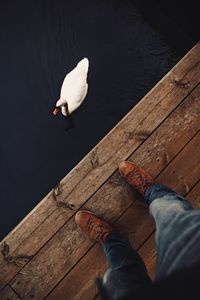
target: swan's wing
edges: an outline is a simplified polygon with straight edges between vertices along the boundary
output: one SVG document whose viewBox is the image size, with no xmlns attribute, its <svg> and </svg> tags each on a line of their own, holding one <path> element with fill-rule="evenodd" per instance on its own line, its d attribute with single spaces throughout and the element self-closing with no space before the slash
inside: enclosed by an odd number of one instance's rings
<svg viewBox="0 0 200 300">
<path fill-rule="evenodd" d="M 87 79 L 87 75 L 88 71 L 89 63 L 88 59 L 84 58 L 83 60 L 78 63 L 77 67 L 67 74 L 62 84 L 60 98 L 62 99 L 66 99 L 67 103 L 68 103 L 69 113 L 71 113 L 77 108 L 78 108 L 86 96 L 88 88 Z"/>
<path fill-rule="evenodd" d="M 87 75 L 89 67 L 89 60 L 86 58 L 83 59 L 78 63 L 77 68 L 82 71 L 85 75 Z"/>
<path fill-rule="evenodd" d="M 80 80 L 81 77 L 86 80 L 88 72 L 89 64 L 89 62 L 87 58 L 85 58 L 81 60 L 74 69 L 65 76 L 61 89 L 61 93 L 63 93 L 65 89 L 65 87 L 69 85 L 70 86 L 76 83 L 77 78 L 79 78 Z"/>
<path fill-rule="evenodd" d="M 70 89 L 68 91 L 66 100 L 68 104 L 68 106 L 69 114 L 70 114 L 81 105 L 81 104 L 85 98 L 87 94 L 88 89 L 88 85 L 86 82 L 83 84 L 79 83 L 79 84 L 77 83 L 78 88 Z"/>
</svg>

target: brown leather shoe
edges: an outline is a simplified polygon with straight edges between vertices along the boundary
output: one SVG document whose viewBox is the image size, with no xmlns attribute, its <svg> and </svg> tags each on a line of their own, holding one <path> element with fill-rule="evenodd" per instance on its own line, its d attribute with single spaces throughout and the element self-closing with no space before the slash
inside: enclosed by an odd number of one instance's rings
<svg viewBox="0 0 200 300">
<path fill-rule="evenodd" d="M 144 196 L 144 194 L 147 188 L 154 183 L 153 178 L 145 171 L 141 168 L 135 164 L 129 161 L 124 161 L 120 163 L 119 167 L 119 171 L 122 177 L 132 186 L 136 189 Z"/>
<path fill-rule="evenodd" d="M 112 232 L 113 228 L 106 222 L 102 219 L 96 216 L 95 214 L 88 211 L 78 211 L 75 216 L 75 220 L 76 224 L 80 227 L 83 232 L 88 235 L 89 238 L 93 240 L 102 242 L 103 243 L 111 232 Z"/>
</svg>

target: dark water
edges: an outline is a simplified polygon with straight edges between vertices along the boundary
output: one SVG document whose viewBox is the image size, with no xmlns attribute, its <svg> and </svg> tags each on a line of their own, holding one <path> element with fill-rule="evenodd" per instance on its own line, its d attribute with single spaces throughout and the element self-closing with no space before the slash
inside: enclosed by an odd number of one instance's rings
<svg viewBox="0 0 200 300">
<path fill-rule="evenodd" d="M 154 11 L 148 15 L 148 11 L 139 6 L 133 1 L 86 0 L 22 1 L 1 1 L 0 18 L 0 26 L 1 106 L 0 126 L 1 134 L 0 157 L 1 176 L 0 181 L 0 197 L 1 201 L 0 220 L 0 239 L 4 236 L 58 183 L 105 135 L 172 67 L 193 44 L 181 28 L 181 38 L 176 38 L 177 27 L 174 33 L 175 39 L 162 32 L 163 24 L 159 28 L 159 19 L 155 19 Z M 90 62 L 88 79 L 89 87 L 89 92 L 83 104 L 73 115 L 75 127 L 66 132 L 67 120 L 62 116 L 55 118 L 52 113 L 55 103 L 59 97 L 60 87 L 64 77 L 83 57 L 88 57 Z M 169 19 L 167 26 L 174 26 Z"/>
</svg>

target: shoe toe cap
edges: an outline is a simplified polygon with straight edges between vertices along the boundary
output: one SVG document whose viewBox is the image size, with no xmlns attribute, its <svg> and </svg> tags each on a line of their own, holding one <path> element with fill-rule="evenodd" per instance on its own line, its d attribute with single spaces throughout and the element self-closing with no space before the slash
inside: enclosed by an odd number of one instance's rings
<svg viewBox="0 0 200 300">
<path fill-rule="evenodd" d="M 75 216 L 75 220 L 76 224 L 80 225 L 79 224 L 81 223 L 82 223 L 82 222 L 85 218 L 86 216 L 84 212 L 80 211 L 78 211 Z"/>
<path fill-rule="evenodd" d="M 134 168 L 134 164 L 130 162 L 126 161 L 122 161 L 119 165 L 119 170 L 120 174 L 124 177 L 128 175 Z"/>
</svg>

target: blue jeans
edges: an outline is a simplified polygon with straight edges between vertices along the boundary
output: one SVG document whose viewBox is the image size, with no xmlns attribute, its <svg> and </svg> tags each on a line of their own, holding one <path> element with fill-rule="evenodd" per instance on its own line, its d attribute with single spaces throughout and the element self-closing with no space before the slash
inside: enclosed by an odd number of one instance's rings
<svg viewBox="0 0 200 300">
<path fill-rule="evenodd" d="M 172 190 L 163 185 L 157 184 L 152 184 L 147 190 L 144 198 L 145 202 L 149 204 L 149 210 L 155 221 L 156 225 L 156 237 L 157 257 L 156 280 L 164 277 L 176 271 L 190 266 L 200 261 L 200 209 L 195 209 L 182 197 Z M 109 268 L 103 279 L 103 284 L 107 292 L 111 299 L 117 299 L 121 297 L 130 289 L 140 287 L 144 287 L 152 282 L 148 276 L 144 263 L 137 253 L 131 246 L 127 237 L 114 231 L 107 239 L 103 245 L 104 251 L 108 259 L 109 264 Z"/>
</svg>

